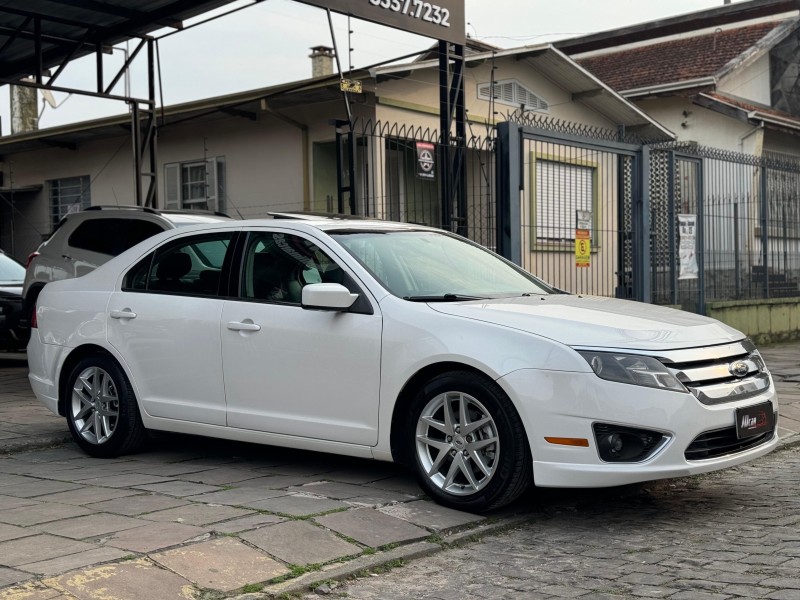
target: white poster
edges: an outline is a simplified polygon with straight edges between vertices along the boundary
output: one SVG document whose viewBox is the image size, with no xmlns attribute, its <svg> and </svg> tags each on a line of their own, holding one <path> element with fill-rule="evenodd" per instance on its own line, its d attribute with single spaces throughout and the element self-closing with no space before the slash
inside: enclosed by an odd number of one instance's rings
<svg viewBox="0 0 800 600">
<path fill-rule="evenodd" d="M 679 256 L 680 270 L 678 279 L 698 279 L 698 266 L 696 252 L 696 215 L 692 214 L 678 214 L 679 232 Z"/>
</svg>

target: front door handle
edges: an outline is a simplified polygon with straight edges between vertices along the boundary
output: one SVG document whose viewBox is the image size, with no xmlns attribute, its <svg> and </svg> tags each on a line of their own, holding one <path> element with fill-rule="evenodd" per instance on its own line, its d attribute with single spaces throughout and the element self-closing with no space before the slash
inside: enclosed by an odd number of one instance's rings
<svg viewBox="0 0 800 600">
<path fill-rule="evenodd" d="M 232 321 L 227 323 L 227 329 L 234 331 L 251 331 L 255 332 L 261 330 L 261 326 L 252 322 L 240 322 Z"/>
<path fill-rule="evenodd" d="M 129 309 L 124 309 L 122 310 L 112 310 L 110 313 L 111 318 L 118 319 L 133 319 L 137 317 L 137 314 Z"/>
</svg>

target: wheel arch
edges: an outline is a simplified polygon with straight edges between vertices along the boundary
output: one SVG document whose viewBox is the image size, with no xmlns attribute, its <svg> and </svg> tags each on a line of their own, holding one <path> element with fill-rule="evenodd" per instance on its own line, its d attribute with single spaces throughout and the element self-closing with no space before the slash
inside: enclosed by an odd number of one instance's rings
<svg viewBox="0 0 800 600">
<path fill-rule="evenodd" d="M 415 395 L 425 384 L 438 375 L 453 371 L 465 371 L 473 373 L 494 382 L 494 378 L 484 371 L 471 365 L 455 361 L 447 361 L 430 364 L 422 368 L 409 378 L 401 390 L 394 405 L 392 414 L 390 436 L 390 450 L 394 461 L 403 464 L 409 462 L 403 451 L 404 446 L 402 438 L 403 419 Z"/>
</svg>

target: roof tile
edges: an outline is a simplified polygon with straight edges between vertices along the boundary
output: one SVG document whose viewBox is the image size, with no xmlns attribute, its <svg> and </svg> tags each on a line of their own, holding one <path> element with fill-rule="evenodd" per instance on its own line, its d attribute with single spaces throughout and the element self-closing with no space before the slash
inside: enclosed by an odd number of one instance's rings
<svg viewBox="0 0 800 600">
<path fill-rule="evenodd" d="M 656 43 L 645 46 L 579 59 L 581 65 L 616 90 L 621 91 L 712 76 L 726 64 L 752 46 L 782 22 L 774 21 L 680 39 Z"/>
</svg>

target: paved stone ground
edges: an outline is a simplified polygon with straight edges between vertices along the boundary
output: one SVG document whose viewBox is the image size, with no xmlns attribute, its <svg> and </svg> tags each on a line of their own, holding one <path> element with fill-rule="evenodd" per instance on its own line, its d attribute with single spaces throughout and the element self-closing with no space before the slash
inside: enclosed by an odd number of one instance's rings
<svg viewBox="0 0 800 600">
<path fill-rule="evenodd" d="M 0 599 L 64 599 L 217 598 L 260 589 L 254 582 L 270 582 L 267 593 L 292 591 L 318 580 L 338 578 L 391 561 L 429 554 L 470 535 L 483 535 L 528 519 L 553 524 L 554 548 L 564 545 L 557 562 L 536 554 L 543 578 L 548 572 L 552 585 L 580 563 L 570 561 L 566 549 L 579 545 L 596 529 L 603 533 L 594 558 L 602 558 L 604 545 L 611 547 L 607 560 L 617 560 L 620 552 L 665 546 L 648 544 L 648 521 L 628 530 L 625 509 L 618 513 L 601 508 L 618 503 L 617 492 L 541 492 L 488 519 L 449 510 L 425 500 L 409 475 L 393 465 L 326 455 L 183 436 L 160 436 L 142 454 L 113 460 L 89 459 L 69 441 L 65 422 L 36 404 L 27 383 L 24 356 L 0 358 Z M 716 508 L 733 484 L 711 489 L 720 496 L 707 500 L 697 477 L 637 491 L 638 504 L 627 501 L 628 512 L 662 506 L 670 508 L 665 530 L 650 528 L 650 535 L 680 541 L 682 514 L 669 498 L 717 522 Z M 764 354 L 775 376 L 782 400 L 780 434 L 789 438 L 800 429 L 800 344 L 768 349 Z M 760 506 L 764 514 L 738 513 L 744 519 L 743 531 L 775 515 L 775 498 L 763 493 Z M 795 533 L 782 544 L 800 543 L 796 504 L 792 513 L 779 513 L 785 528 Z M 797 462 L 789 463 L 797 490 Z M 489 552 L 498 554 L 507 542 L 499 542 Z M 770 494 L 769 477 L 759 479 Z M 755 538 L 757 546 L 768 540 L 762 535 Z M 520 590 L 502 587 L 511 597 Z M 725 546 L 722 532 L 713 539 Z M 583 514 L 572 528 L 571 518 Z M 697 490 L 688 496 L 675 491 Z M 428 560 L 415 563 L 427 569 Z M 738 469 L 725 475 L 749 472 Z"/>
<path fill-rule="evenodd" d="M 494 535 L 387 572 L 373 571 L 346 585 L 332 584 L 331 596 L 359 600 L 423 598 L 441 600 L 518 598 L 527 600 L 565 598 L 598 599 L 639 598 L 667 598 L 671 600 L 705 600 L 746 599 L 800 600 L 800 447 L 781 449 L 754 463 L 714 474 L 605 491 L 599 494 L 586 491 L 543 495 L 526 525 L 501 535 Z M 320 597 L 315 594 L 306 594 L 304 600 Z"/>
</svg>

